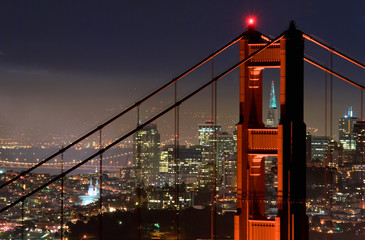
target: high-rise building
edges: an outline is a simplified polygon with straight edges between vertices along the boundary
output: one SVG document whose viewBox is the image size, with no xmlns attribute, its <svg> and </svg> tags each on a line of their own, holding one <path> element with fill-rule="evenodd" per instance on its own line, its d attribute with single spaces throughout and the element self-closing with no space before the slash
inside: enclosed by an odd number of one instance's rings
<svg viewBox="0 0 365 240">
<path fill-rule="evenodd" d="M 275 93 L 274 81 L 272 81 L 270 93 L 269 105 L 268 114 L 266 122 L 266 127 L 276 127 L 278 123 L 277 118 L 277 107 Z"/>
<path fill-rule="evenodd" d="M 358 119 L 354 116 L 353 112 L 352 107 L 349 107 L 348 112 L 344 117 L 339 119 L 339 140 L 342 145 L 344 150 L 355 150 L 356 148 L 356 142 L 354 138 L 354 136 L 353 129 L 354 125 Z"/>
<path fill-rule="evenodd" d="M 204 177 L 205 168 L 209 167 L 210 159 L 210 147 L 198 145 L 191 146 L 179 145 L 177 149 L 174 145 L 170 145 L 164 147 L 161 151 L 160 171 L 161 175 L 164 175 L 164 179 L 162 179 L 161 185 L 167 184 L 171 186 L 175 182 L 175 177 L 176 169 L 178 169 L 178 180 L 181 184 L 183 182 L 186 184 L 192 184 L 194 185 L 198 183 L 198 179 L 205 178 L 209 179 L 209 171 Z M 175 157 L 176 157 L 175 153 L 176 149 L 178 151 L 178 168 L 176 168 Z"/>
<path fill-rule="evenodd" d="M 222 161 L 222 172 L 223 170 L 222 177 L 222 185 L 227 188 L 233 188 L 233 189 L 237 187 L 237 156 L 236 152 L 233 154 L 228 154 L 223 156 Z"/>
<path fill-rule="evenodd" d="M 156 180 L 159 173 L 160 161 L 160 135 L 157 130 L 157 124 L 151 124 L 144 127 L 139 131 L 134 134 L 134 163 L 137 171 L 141 170 L 140 171 L 140 180 L 146 185 L 152 185 L 156 183 Z M 139 177 L 138 174 L 135 176 Z"/>
<path fill-rule="evenodd" d="M 328 149 L 330 138 L 327 136 L 312 136 L 311 139 L 311 160 L 323 163 L 325 154 Z"/>
<path fill-rule="evenodd" d="M 220 134 L 222 130 L 220 125 L 216 125 L 213 120 L 207 120 L 206 119 L 205 124 L 199 124 L 198 127 L 198 132 L 199 145 L 206 146 L 211 146 L 211 141 L 215 139 L 214 136 L 215 133 L 216 135 Z"/>
<path fill-rule="evenodd" d="M 217 135 L 217 178 L 218 182 L 224 184 L 225 182 L 225 174 L 227 174 L 231 175 L 232 169 L 237 170 L 231 165 L 235 164 L 234 158 L 236 151 L 236 142 L 233 134 L 230 134 L 226 132 L 222 132 L 222 133 Z"/>
<path fill-rule="evenodd" d="M 363 157 L 365 153 L 365 121 L 357 121 L 354 125 L 353 131 L 354 135 L 354 138 L 356 142 L 356 148 L 362 157 L 363 158 Z M 363 159 L 361 160 L 364 161 L 365 159 Z"/>
</svg>

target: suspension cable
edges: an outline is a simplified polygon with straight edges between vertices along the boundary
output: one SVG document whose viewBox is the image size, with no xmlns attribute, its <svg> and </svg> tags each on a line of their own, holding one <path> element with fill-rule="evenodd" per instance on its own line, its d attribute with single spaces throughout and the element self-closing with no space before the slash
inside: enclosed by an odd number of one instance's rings
<svg viewBox="0 0 365 240">
<path fill-rule="evenodd" d="M 136 140 L 137 142 L 135 147 L 136 149 L 136 164 L 135 168 L 136 174 L 136 196 L 137 200 L 136 215 L 136 225 L 137 223 L 136 229 L 137 235 L 136 239 L 139 240 L 141 239 L 141 203 L 141 190 L 142 192 L 141 185 L 142 180 L 141 177 L 141 136 L 139 131 L 136 131 Z M 138 128 L 143 125 L 140 120 L 140 105 L 138 105 L 136 111 L 137 109 L 137 128 Z M 142 129 L 143 127 L 139 128 Z"/>
<path fill-rule="evenodd" d="M 353 81 L 331 70 L 318 63 L 313 60 L 312 60 L 305 56 L 303 59 L 307 62 L 329 73 L 338 78 L 347 82 L 360 89 L 363 89 L 364 91 L 365 87 L 364 86 Z"/>
<path fill-rule="evenodd" d="M 333 139 L 333 76 L 331 73 L 330 77 L 330 131 L 331 143 Z M 331 176 L 329 180 L 330 187 L 329 185 L 329 217 L 332 222 L 332 207 L 333 203 L 332 203 L 333 183 L 333 179 Z M 330 158 L 329 160 L 330 166 L 329 170 L 331 174 L 329 175 L 332 176 L 333 152 L 331 147 L 329 154 Z M 333 70 L 333 52 L 331 49 L 330 54 L 330 69 L 332 73 Z M 332 240 L 332 235 L 330 235 L 330 239 Z"/>
<path fill-rule="evenodd" d="M 317 40 L 310 36 L 304 33 L 303 32 L 303 37 L 308 40 L 320 46 L 333 53 L 334 53 L 339 56 L 354 64 L 355 64 L 360 67 L 364 69 L 365 69 L 365 65 L 354 59 L 349 57 L 333 48 L 328 46 L 324 43 L 318 40 Z"/>
<path fill-rule="evenodd" d="M 252 53 L 247 57 L 231 67 L 213 79 L 204 84 L 181 99 L 156 115 L 148 120 L 144 123 L 140 124 L 134 129 L 129 132 L 95 153 L 72 167 L 67 170 L 62 174 L 57 175 L 52 179 L 46 183 L 42 185 L 25 195 L 16 200 L 12 203 L 6 206 L 0 210 L 0 214 L 23 200 L 31 196 L 37 192 L 44 188 L 78 168 L 86 163 L 92 159 L 103 153 L 116 145 L 144 127 L 170 111 L 183 103 L 212 84 L 225 76 L 248 61 L 253 57 L 266 49 L 273 44 L 280 40 L 284 35 L 283 33 L 264 46 Z"/>
<path fill-rule="evenodd" d="M 21 239 L 23 240 L 25 239 L 24 236 L 25 227 L 24 214 L 25 198 L 22 202 L 21 200 L 21 226 L 22 224 L 21 231 Z M 25 180 L 26 179 L 22 178 L 22 191 L 23 195 L 25 191 Z"/>
<path fill-rule="evenodd" d="M 100 153 L 99 158 L 99 239 L 102 240 L 103 238 L 102 229 L 103 231 L 103 213 L 102 209 L 103 203 L 103 197 L 102 193 L 103 189 L 103 153 Z M 100 129 L 99 132 L 99 149 L 102 149 L 102 129 Z"/>
<path fill-rule="evenodd" d="M 308 58 L 310 56 L 306 55 L 304 58 L 305 61 L 323 70 L 324 71 L 329 73 L 353 85 L 358 88 L 362 89 L 363 91 L 365 88 L 365 86 L 359 84 L 353 81 L 352 81 L 345 77 L 339 74 L 332 71 L 332 67 L 329 69 L 318 63 Z M 365 65 L 356 60 L 353 59 L 340 52 L 333 48 L 329 47 L 325 44 L 320 42 L 320 41 L 314 39 L 308 35 L 304 33 L 302 33 L 302 34 L 304 38 L 313 42 L 332 52 L 345 59 L 365 69 Z M 263 34 L 261 34 L 261 38 L 265 40 L 269 40 L 271 39 L 267 36 Z"/>
<path fill-rule="evenodd" d="M 323 162 L 324 168 L 324 200 L 325 202 L 327 198 L 328 200 L 327 191 L 327 172 L 329 151 L 329 147 L 330 141 L 328 141 L 327 153 L 326 154 L 324 157 L 324 164 Z M 325 138 L 327 141 L 327 121 L 328 123 L 327 114 L 327 103 L 328 99 L 327 92 L 328 87 L 327 84 L 327 73 L 325 70 L 325 94 L 324 92 L 325 107 L 324 114 L 325 114 L 324 118 L 325 126 Z M 327 210 L 326 207 L 325 208 L 325 210 Z M 328 205 L 324 205 L 326 206 Z"/>
<path fill-rule="evenodd" d="M 214 114 L 213 118 L 214 124 L 214 142 L 215 144 L 213 150 L 214 163 L 213 161 L 214 166 L 213 170 L 214 176 L 214 215 L 215 216 L 214 221 L 214 225 L 215 229 L 214 234 L 215 238 L 213 239 L 216 239 L 217 235 L 217 211 L 217 201 L 216 197 L 217 193 L 216 191 L 217 187 L 217 179 L 218 175 L 217 168 L 218 164 L 217 161 L 218 153 L 217 148 L 218 146 L 217 129 L 217 82 L 218 81 L 214 82 Z M 212 78 L 214 78 L 214 64 L 213 67 L 213 71 Z"/>
<path fill-rule="evenodd" d="M 29 173 L 35 169 L 59 155 L 80 142 L 113 122 L 132 110 L 146 101 L 152 97 L 189 74 L 204 64 L 230 47 L 237 42 L 242 39 L 243 33 L 242 33 L 231 41 L 215 52 L 211 54 L 207 57 L 184 72 L 178 76 L 154 91 L 150 94 L 135 103 L 123 111 L 108 120 L 78 139 L 61 149 L 57 152 L 46 158 L 29 169 L 22 172 L 18 175 L 12 179 L 4 183 L 0 186 L 0 190 L 1 189 L 6 186 L 15 181 L 21 177 Z"/>
<path fill-rule="evenodd" d="M 333 138 L 333 105 L 333 76 L 331 73 L 330 78 L 330 136 L 332 140 Z M 333 53 L 334 52 L 330 51 L 330 69 L 332 73 L 333 71 Z M 330 162 L 332 163 L 332 153 L 331 156 Z"/>
<path fill-rule="evenodd" d="M 360 103 L 361 108 L 360 113 L 361 111 L 361 121 L 364 121 L 364 89 L 359 90 L 361 91 L 361 105 Z"/>
<path fill-rule="evenodd" d="M 64 226 L 63 228 L 64 214 L 64 177 L 62 177 L 61 180 L 61 188 L 60 205 L 60 211 L 61 215 L 60 224 L 60 230 L 61 240 L 63 240 L 63 234 Z M 61 174 L 63 174 L 64 168 L 64 155 L 65 154 L 61 153 Z"/>
<path fill-rule="evenodd" d="M 328 116 L 327 111 L 327 99 L 328 101 L 327 91 L 328 87 L 327 86 L 327 71 L 324 71 L 325 75 L 325 92 L 324 96 L 325 104 L 324 112 L 325 116 L 324 115 L 325 127 L 325 137 L 327 137 L 327 120 L 328 122 L 327 116 L 328 118 L 327 114 Z"/>
<path fill-rule="evenodd" d="M 215 160 L 216 154 L 215 156 L 216 132 L 216 83 L 218 82 L 214 82 L 211 86 L 211 126 L 213 131 L 212 132 L 210 138 L 210 158 L 211 164 L 210 162 L 211 172 L 211 240 L 217 239 L 216 238 L 216 199 L 215 201 L 216 193 L 216 167 Z M 211 73 L 211 78 L 214 79 L 214 57 L 211 61 L 212 66 Z"/>
<path fill-rule="evenodd" d="M 180 208 L 179 193 L 180 195 L 179 186 L 179 134 L 179 107 L 177 104 L 174 109 L 174 150 L 175 178 L 174 180 L 175 184 L 175 195 L 174 202 L 175 200 L 174 214 L 175 220 L 174 218 L 175 223 L 175 227 L 174 225 L 176 238 L 178 240 L 179 238 L 179 214 Z M 176 105 L 177 99 L 177 84 L 175 81 L 174 86 L 174 102 Z"/>
</svg>

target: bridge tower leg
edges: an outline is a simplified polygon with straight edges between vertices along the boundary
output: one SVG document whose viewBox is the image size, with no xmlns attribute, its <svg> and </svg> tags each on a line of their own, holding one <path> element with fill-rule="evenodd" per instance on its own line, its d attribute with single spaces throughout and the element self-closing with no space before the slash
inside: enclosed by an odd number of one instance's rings
<svg viewBox="0 0 365 240">
<path fill-rule="evenodd" d="M 280 96 L 280 123 L 278 127 L 279 132 L 278 145 L 278 206 L 279 216 L 281 220 L 281 239 L 300 240 L 308 239 L 308 219 L 306 215 L 306 175 L 305 142 L 306 126 L 304 122 L 304 72 L 303 68 L 304 46 L 304 41 L 302 37 L 302 32 L 296 29 L 294 23 L 291 23 L 290 28 L 286 32 L 283 39 L 280 42 L 281 47 L 280 52 L 281 74 L 280 79 L 281 83 Z"/>
<path fill-rule="evenodd" d="M 284 34 L 279 43 L 272 44 L 269 48 L 258 54 L 240 67 L 240 118 L 237 127 L 237 214 L 235 218 L 235 240 L 242 240 L 267 240 L 271 239 L 296 240 L 308 240 L 308 220 L 306 214 L 306 185 L 305 140 L 306 127 L 303 120 L 303 61 L 304 43 L 301 32 L 295 28 L 294 22 L 290 26 Z M 262 119 L 262 71 L 266 68 L 280 68 L 280 120 L 278 128 L 265 128 Z M 265 214 L 265 157 L 269 155 L 275 155 L 278 159 L 278 194 L 277 198 L 278 214 L 275 220 L 268 220 Z M 240 42 L 240 59 L 242 60 L 267 43 L 259 32 L 255 31 L 251 25 Z"/>
</svg>

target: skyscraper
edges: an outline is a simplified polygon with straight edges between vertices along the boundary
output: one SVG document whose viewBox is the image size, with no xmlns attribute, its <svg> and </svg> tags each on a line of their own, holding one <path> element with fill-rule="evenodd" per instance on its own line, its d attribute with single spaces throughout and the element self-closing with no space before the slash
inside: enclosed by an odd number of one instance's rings
<svg viewBox="0 0 365 240">
<path fill-rule="evenodd" d="M 358 119 L 354 116 L 353 111 L 351 105 L 348 110 L 348 113 L 344 117 L 339 119 L 339 140 L 342 145 L 344 150 L 355 150 L 356 148 L 356 142 L 354 138 L 354 136 L 353 129 L 354 125 Z"/>
<path fill-rule="evenodd" d="M 222 133 L 217 135 L 217 179 L 219 183 L 224 184 L 226 181 L 225 174 L 231 175 L 234 172 L 234 176 L 235 174 L 236 169 L 235 167 L 233 172 L 232 168 L 233 170 L 232 165 L 236 163 L 235 162 L 236 144 L 233 134 L 229 134 L 226 132 L 222 132 Z"/>
<path fill-rule="evenodd" d="M 354 138 L 356 142 L 356 146 L 357 150 L 361 155 L 362 157 L 360 158 L 364 158 L 363 157 L 365 153 L 365 121 L 357 121 L 354 125 L 353 131 L 354 135 Z M 362 159 L 362 161 L 364 161 L 365 159 Z"/>
<path fill-rule="evenodd" d="M 269 106 L 267 119 L 266 123 L 266 127 L 276 127 L 278 123 L 277 122 L 276 118 L 277 114 L 277 109 L 275 93 L 274 81 L 273 80 L 271 86 L 270 95 Z"/>
<path fill-rule="evenodd" d="M 198 127 L 198 132 L 199 145 L 206 146 L 211 146 L 211 141 L 215 139 L 213 137 L 215 132 L 215 134 L 220 134 L 221 132 L 221 126 L 219 125 L 215 125 L 213 120 L 207 120 L 206 119 L 205 124 L 199 124 Z"/>
<path fill-rule="evenodd" d="M 134 163 L 137 168 L 140 168 L 141 180 L 146 185 L 151 185 L 155 184 L 157 177 L 159 173 L 160 162 L 160 135 L 157 130 L 157 124 L 151 124 L 146 126 L 139 131 L 134 134 Z"/>
<path fill-rule="evenodd" d="M 169 145 L 162 148 L 161 151 L 160 174 L 166 176 L 162 185 L 167 183 L 171 186 L 174 182 L 174 176 L 176 172 L 175 157 L 175 151 L 178 150 L 179 162 L 179 170 L 178 175 L 180 183 L 191 184 L 195 185 L 198 181 L 198 174 L 200 178 L 200 172 L 203 167 L 208 165 L 210 161 L 209 155 L 210 151 L 210 147 L 196 145 L 192 146 L 180 145 L 177 150 L 174 145 Z M 204 176 L 209 178 L 209 176 Z"/>
<path fill-rule="evenodd" d="M 218 135 L 222 133 L 221 126 L 216 124 L 213 120 L 206 120 L 204 124 L 198 124 L 198 130 L 199 134 L 198 137 L 199 141 L 199 145 L 204 147 L 208 147 L 208 158 L 210 161 L 202 164 L 198 176 L 199 185 L 202 186 L 210 184 L 214 179 L 215 183 L 218 179 L 217 172 L 218 159 L 217 146 Z M 212 167 L 215 166 L 215 168 Z"/>
<path fill-rule="evenodd" d="M 330 138 L 327 136 L 312 136 L 311 139 L 311 161 L 319 162 L 323 163 L 324 161 L 325 154 L 328 150 L 328 147 L 330 142 Z"/>
</svg>

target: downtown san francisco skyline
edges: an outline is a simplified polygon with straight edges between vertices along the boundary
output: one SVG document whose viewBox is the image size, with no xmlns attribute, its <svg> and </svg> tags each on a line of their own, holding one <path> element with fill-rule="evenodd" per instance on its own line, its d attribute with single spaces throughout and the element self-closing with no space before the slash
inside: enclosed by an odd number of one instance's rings
<svg viewBox="0 0 365 240">
<path fill-rule="evenodd" d="M 269 235 L 271 239 L 313 239 L 325 237 L 362 239 L 365 233 L 364 160 L 364 121 L 358 121 L 363 115 L 363 91 L 306 63 L 312 60 L 365 86 L 364 71 L 340 58 L 334 48 L 361 62 L 365 61 L 364 47 L 365 0 L 350 5 L 339 1 L 318 3 L 314 1 L 288 3 L 284 1 L 186 1 L 177 3 L 165 0 L 132 2 L 112 0 L 105 3 L 81 0 L 76 2 L 6 1 L 0 11 L 0 110 L 0 203 L 1 207 L 0 238 L 8 238 L 113 239 L 117 235 L 125 239 L 227 239 Z M 192 73 L 145 101 L 144 97 L 234 39 L 238 44 L 220 54 Z M 218 76 L 264 44 L 264 50 L 253 58 L 250 63 L 233 70 L 217 82 L 200 91 L 202 85 Z M 121 118 L 112 117 L 132 105 Z M 312 42 L 311 38 L 320 40 L 323 49 Z M 273 103 L 273 85 L 278 109 Z"/>
</svg>

